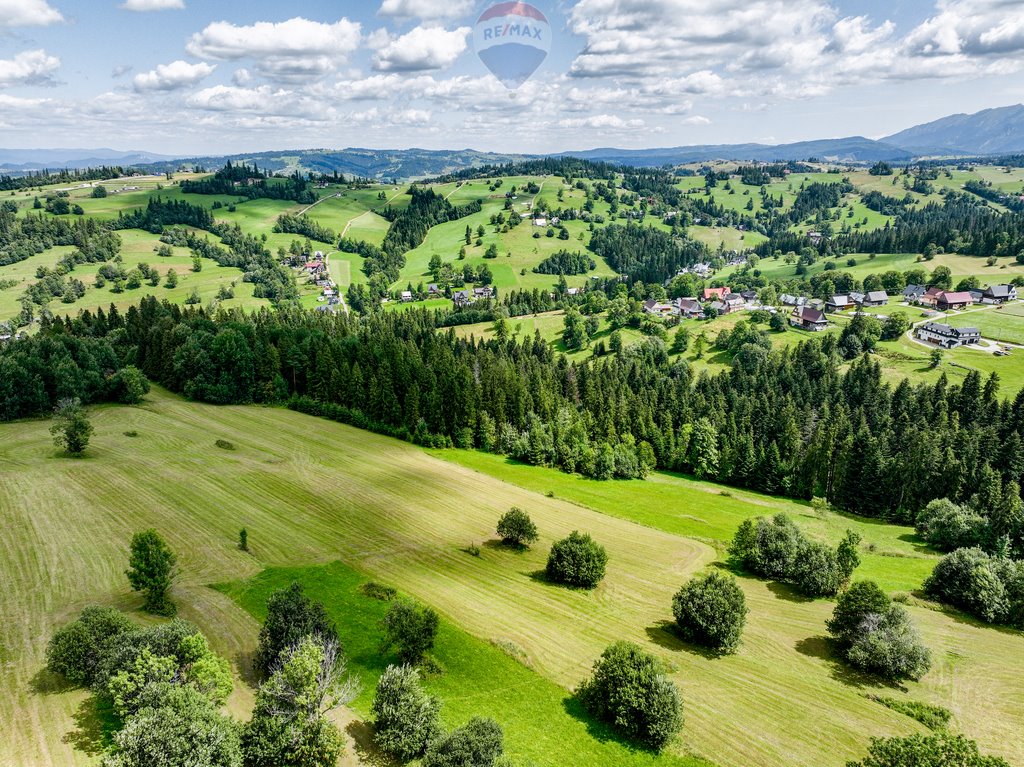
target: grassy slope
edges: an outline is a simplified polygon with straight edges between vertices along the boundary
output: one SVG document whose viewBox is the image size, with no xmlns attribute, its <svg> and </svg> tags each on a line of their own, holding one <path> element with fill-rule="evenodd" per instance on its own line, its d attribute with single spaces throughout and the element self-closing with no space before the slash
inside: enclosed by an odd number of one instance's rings
<svg viewBox="0 0 1024 767">
<path fill-rule="evenodd" d="M 743 647 L 737 656 L 714 660 L 681 645 L 664 630 L 671 595 L 686 577 L 715 558 L 717 542 L 746 511 L 701 486 L 662 477 L 647 485 L 604 485 L 529 469 L 557 499 L 526 488 L 502 466 L 486 467 L 488 474 L 428 456 L 415 447 L 281 410 L 200 407 L 157 392 L 140 408 L 101 408 L 94 415 L 97 433 L 87 460 L 57 459 L 42 421 L 0 426 L 0 507 L 11 510 L 0 546 L 0 573 L 14 587 L 0 591 L 5 674 L 0 686 L 0 721 L 26 722 L 0 744 L 0 763 L 61 764 L 89 762 L 65 737 L 82 738 L 74 719 L 81 693 L 43 694 L 40 676 L 44 637 L 89 601 L 137 606 L 122 577 L 125 549 L 132 531 L 155 524 L 180 554 L 183 578 L 175 593 L 185 616 L 200 623 L 220 650 L 242 658 L 253 647 L 257 624 L 226 596 L 205 586 L 249 577 L 268 566 L 307 566 L 340 560 L 366 577 L 386 581 L 437 607 L 447 621 L 480 640 L 504 639 L 519 644 L 538 673 L 566 690 L 579 682 L 605 645 L 621 637 L 640 642 L 672 663 L 687 704 L 687 724 L 681 747 L 726 765 L 769 764 L 838 765 L 861 752 L 868 735 L 915 732 L 918 725 L 862 697 L 876 686 L 832 663 L 822 636 L 830 602 L 797 600 L 786 590 L 752 579 L 741 580 L 752 610 Z M 1005 661 L 1024 651 L 1022 638 L 914 606 L 912 610 L 936 656 L 936 669 L 909 694 L 953 709 L 959 727 L 991 750 L 1024 762 L 1024 746 L 1012 736 L 1024 725 L 1018 701 L 1023 683 Z M 593 594 L 565 591 L 534 580 L 551 540 L 579 527 L 607 545 L 611 558 L 606 582 Z M 543 536 L 535 550 L 519 556 L 486 547 L 480 560 L 464 554 L 463 546 L 490 540 L 495 518 L 512 504 L 529 509 Z M 896 553 L 915 554 L 914 543 L 900 540 L 905 531 L 879 527 L 871 539 Z M 880 579 L 904 589 L 917 579 L 869 558 Z M 612 493 L 607 503 L 593 495 L 587 502 L 603 514 L 572 502 L 576 486 L 589 493 Z M 253 555 L 239 553 L 233 543 L 242 524 L 249 528 Z M 654 529 L 659 517 L 677 513 L 681 521 L 672 532 Z M 219 451 L 211 446 L 218 437 L 236 443 L 237 451 Z M 689 526 L 688 516 L 704 518 L 716 533 Z M 816 529 L 830 539 L 845 522 Z M 243 711 L 248 693 L 241 689 L 232 704 Z M 919 568 L 917 560 L 892 557 L 894 563 Z M 696 534 L 713 545 L 670 533 Z"/>
</svg>

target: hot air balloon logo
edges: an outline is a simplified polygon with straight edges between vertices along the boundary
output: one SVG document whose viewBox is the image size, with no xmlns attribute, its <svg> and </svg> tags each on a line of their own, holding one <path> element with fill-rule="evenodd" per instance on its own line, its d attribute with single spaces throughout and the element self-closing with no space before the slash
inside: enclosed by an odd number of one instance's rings
<svg viewBox="0 0 1024 767">
<path fill-rule="evenodd" d="M 475 51 L 487 68 L 510 90 L 517 89 L 533 75 L 550 52 L 551 38 L 551 29 L 547 19 L 541 11 L 526 2 L 499 2 L 490 7 L 479 17 L 474 30 Z"/>
</svg>

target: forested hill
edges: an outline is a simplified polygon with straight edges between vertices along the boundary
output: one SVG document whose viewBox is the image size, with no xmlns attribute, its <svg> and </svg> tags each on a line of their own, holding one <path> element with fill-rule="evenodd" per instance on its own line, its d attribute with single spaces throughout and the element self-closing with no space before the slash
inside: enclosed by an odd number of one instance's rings
<svg viewBox="0 0 1024 767">
<path fill-rule="evenodd" d="M 840 508 L 867 515 L 907 518 L 935 498 L 965 501 L 1005 522 L 1014 546 L 1023 546 L 1019 486 L 1024 470 L 1024 394 L 1012 402 L 1000 400 L 996 376 L 984 380 L 974 371 L 960 385 L 886 384 L 878 365 L 866 355 L 844 370 L 834 335 L 773 351 L 752 325 L 733 335 L 736 357 L 729 372 L 695 377 L 685 362 L 670 361 L 662 345 L 650 341 L 588 364 L 570 362 L 538 338 L 475 343 L 438 330 L 429 312 L 377 314 L 359 319 L 287 310 L 255 313 L 187 310 L 149 298 L 126 313 L 83 312 L 77 320 L 45 322 L 38 336 L 0 347 L 0 419 L 7 420 L 47 411 L 59 397 L 78 397 L 90 403 L 119 397 L 119 368 L 136 365 L 152 380 L 196 400 L 215 403 L 288 403 L 295 408 L 428 445 L 472 447 L 603 479 L 643 476 L 652 467 L 686 472 L 742 487 L 803 498 L 826 497 Z"/>
</svg>

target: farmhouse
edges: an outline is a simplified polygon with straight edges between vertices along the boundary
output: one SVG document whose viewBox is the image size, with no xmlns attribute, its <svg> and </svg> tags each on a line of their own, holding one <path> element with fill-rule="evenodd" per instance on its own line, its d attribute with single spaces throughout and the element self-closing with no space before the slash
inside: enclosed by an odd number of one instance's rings
<svg viewBox="0 0 1024 767">
<path fill-rule="evenodd" d="M 694 298 L 679 298 L 675 303 L 677 312 L 681 317 L 689 319 L 698 319 L 704 316 L 703 309 L 700 303 Z"/>
<path fill-rule="evenodd" d="M 676 312 L 675 306 L 671 303 L 652 300 L 648 300 L 643 303 L 643 309 L 646 314 L 654 316 L 665 317 L 673 316 Z"/>
<path fill-rule="evenodd" d="M 834 295 L 825 303 L 825 311 L 830 313 L 848 310 L 854 308 L 854 303 L 848 295 Z"/>
<path fill-rule="evenodd" d="M 965 291 L 959 292 L 944 292 L 939 295 L 937 303 L 937 308 L 942 311 L 962 309 L 972 305 L 974 301 L 969 293 Z"/>
<path fill-rule="evenodd" d="M 475 299 L 489 299 L 493 297 L 494 293 L 494 289 L 490 286 L 479 287 L 473 289 L 473 295 Z"/>
<path fill-rule="evenodd" d="M 877 307 L 887 305 L 889 297 L 885 291 L 870 291 L 865 294 L 860 302 L 859 302 L 862 307 Z"/>
<path fill-rule="evenodd" d="M 904 290 L 902 294 L 905 300 L 910 303 L 917 303 L 927 290 L 923 285 L 908 285 Z"/>
<path fill-rule="evenodd" d="M 824 314 L 819 310 L 808 307 L 797 307 L 793 312 L 790 319 L 790 323 L 795 327 L 810 331 L 819 331 L 824 330 L 828 327 L 828 322 Z"/>
<path fill-rule="evenodd" d="M 412 291 L 406 290 L 401 292 L 401 301 L 404 303 L 413 302 L 413 295 Z"/>
<path fill-rule="evenodd" d="M 471 298 L 468 290 L 455 291 L 452 296 L 454 305 L 458 308 L 464 307 L 470 305 L 473 301 Z"/>
<path fill-rule="evenodd" d="M 922 306 L 931 307 L 936 307 L 943 292 L 940 288 L 933 287 L 928 289 L 918 298 L 917 303 Z"/>
<path fill-rule="evenodd" d="M 971 327 L 959 328 L 954 328 L 948 325 L 928 321 L 916 329 L 916 334 L 919 339 L 936 344 L 941 347 L 949 349 L 955 348 L 965 345 L 974 345 L 979 343 L 981 339 L 980 331 L 976 328 Z"/>
<path fill-rule="evenodd" d="M 703 292 L 703 301 L 722 300 L 732 291 L 727 287 L 722 287 L 718 288 L 706 288 Z"/>
<path fill-rule="evenodd" d="M 428 295 L 432 297 L 438 297 L 443 295 L 443 291 L 439 288 L 437 284 L 432 283 L 428 285 Z"/>
<path fill-rule="evenodd" d="M 724 296 L 723 301 L 730 311 L 736 310 L 742 308 L 746 303 L 744 298 L 741 294 L 729 293 Z"/>
<path fill-rule="evenodd" d="M 1017 291 L 1015 286 L 1006 284 L 986 287 L 982 294 L 982 300 L 987 303 L 1000 304 L 1017 300 Z"/>
</svg>

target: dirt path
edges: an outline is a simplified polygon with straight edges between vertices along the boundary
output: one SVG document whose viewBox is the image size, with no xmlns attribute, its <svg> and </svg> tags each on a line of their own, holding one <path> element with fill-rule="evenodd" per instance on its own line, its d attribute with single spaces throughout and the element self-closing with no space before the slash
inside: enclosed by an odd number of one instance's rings
<svg viewBox="0 0 1024 767">
<path fill-rule="evenodd" d="M 310 210 L 325 201 L 332 199 L 337 199 L 341 197 L 341 192 L 336 194 L 327 196 L 320 198 L 314 203 L 308 206 L 299 212 L 298 215 L 304 215 Z"/>
</svg>

